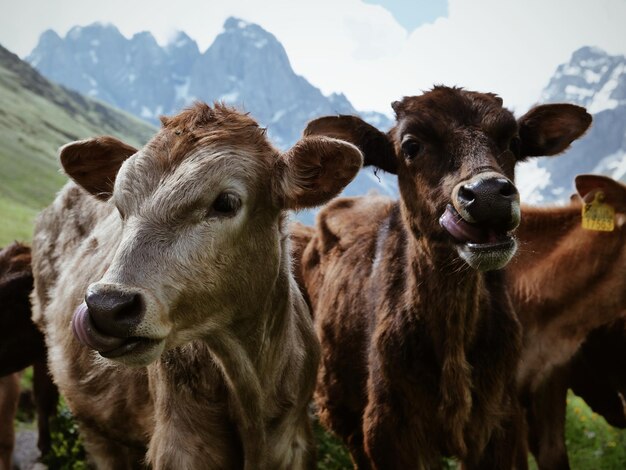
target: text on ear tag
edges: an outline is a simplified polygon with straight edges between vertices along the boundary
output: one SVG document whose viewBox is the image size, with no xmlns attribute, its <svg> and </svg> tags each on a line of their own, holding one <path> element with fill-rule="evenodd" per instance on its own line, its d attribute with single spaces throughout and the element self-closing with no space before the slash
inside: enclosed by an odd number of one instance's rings
<svg viewBox="0 0 626 470">
<path fill-rule="evenodd" d="M 615 212 L 613 207 L 607 203 L 603 203 L 604 198 L 604 194 L 601 190 L 595 193 L 593 201 L 589 203 L 584 202 L 582 209 L 582 226 L 584 229 L 598 231 L 614 231 L 614 226 Z"/>
</svg>

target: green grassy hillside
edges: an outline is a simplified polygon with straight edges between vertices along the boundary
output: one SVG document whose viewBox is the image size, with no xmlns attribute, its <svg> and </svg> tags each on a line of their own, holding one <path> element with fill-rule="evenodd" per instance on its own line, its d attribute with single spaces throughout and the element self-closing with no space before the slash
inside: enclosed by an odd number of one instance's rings
<svg viewBox="0 0 626 470">
<path fill-rule="evenodd" d="M 155 131 L 151 126 L 127 114 L 63 88 L 50 82 L 11 52 L 0 46 L 0 247 L 14 240 L 30 241 L 33 221 L 37 212 L 51 202 L 56 192 L 67 179 L 60 171 L 56 152 L 60 146 L 70 141 L 108 133 L 136 146 L 146 142 Z"/>
</svg>

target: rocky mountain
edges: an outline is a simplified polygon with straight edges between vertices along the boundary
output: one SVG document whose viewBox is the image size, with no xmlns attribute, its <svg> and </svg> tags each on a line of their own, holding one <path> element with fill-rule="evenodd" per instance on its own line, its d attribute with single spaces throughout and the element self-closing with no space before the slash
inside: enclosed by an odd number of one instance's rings
<svg viewBox="0 0 626 470">
<path fill-rule="evenodd" d="M 307 121 L 321 115 L 344 113 L 353 114 L 358 113 L 343 94 L 325 96 L 305 79 L 294 72 L 284 48 L 274 36 L 259 26 L 232 17 L 226 20 L 223 30 L 208 49 L 201 54 L 196 43 L 184 33 L 178 33 L 170 43 L 161 48 L 149 32 L 138 33 L 129 39 L 125 38 L 114 25 L 97 23 L 88 26 L 72 28 L 63 39 L 51 29 L 43 33 L 37 46 L 26 59 L 48 78 L 91 97 L 95 97 L 156 124 L 160 114 L 171 114 L 195 100 L 211 101 L 218 100 L 237 105 L 249 112 L 263 125 L 268 127 L 269 135 L 279 147 L 288 147 L 299 138 Z M 367 112 L 364 116 L 383 128 L 391 126 L 391 122 L 384 114 Z"/>
<path fill-rule="evenodd" d="M 26 241 L 31 237 L 33 220 L 39 210 L 50 203 L 66 178 L 59 170 L 57 151 L 60 146 L 68 142 L 97 135 L 108 134 L 138 146 L 146 142 L 155 131 L 154 127 L 139 119 L 52 83 L 17 56 L 0 46 L 0 221 L 0 247 L 15 239 Z"/>
<path fill-rule="evenodd" d="M 563 158 L 544 158 L 539 161 L 532 189 L 535 202 L 548 202 L 567 198 L 573 190 L 573 179 L 576 174 L 585 173 L 601 173 L 626 182 L 626 58 L 620 55 L 612 56 L 600 49 L 591 47 L 583 47 L 573 53 L 569 62 L 559 65 L 554 75 L 542 93 L 541 102 L 567 102 L 587 107 L 594 119 L 592 127 L 584 137 L 575 143 Z"/>
<path fill-rule="evenodd" d="M 158 123 L 158 115 L 174 113 L 195 100 L 210 101 L 221 100 L 250 112 L 268 131 L 270 137 L 277 146 L 287 148 L 299 138 L 307 122 L 315 117 L 332 114 L 358 114 L 381 130 L 389 129 L 393 123 L 385 114 L 374 112 L 358 113 L 344 94 L 335 93 L 325 96 L 305 79 L 294 72 L 284 48 L 274 36 L 257 25 L 231 17 L 226 20 L 223 30 L 208 49 L 201 54 L 195 41 L 181 31 L 162 48 L 149 32 L 141 32 L 127 40 L 114 25 L 97 23 L 85 27 L 75 26 L 62 38 L 51 29 L 42 34 L 38 44 L 26 60 L 46 77 L 67 87 L 116 106 L 152 123 Z M 364 194 L 373 189 L 393 196 L 397 194 L 396 178 L 369 168 L 363 170 L 344 192 L 348 195 Z M 297 216 L 301 220 L 311 223 L 314 211 L 304 211 Z"/>
</svg>

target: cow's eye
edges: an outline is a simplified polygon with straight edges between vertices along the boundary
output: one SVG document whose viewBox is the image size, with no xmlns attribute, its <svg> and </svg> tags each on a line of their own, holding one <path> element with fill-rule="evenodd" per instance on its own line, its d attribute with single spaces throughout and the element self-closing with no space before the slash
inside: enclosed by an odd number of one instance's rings
<svg viewBox="0 0 626 470">
<path fill-rule="evenodd" d="M 401 147 L 406 159 L 413 159 L 419 154 L 422 149 L 422 144 L 413 138 L 406 138 L 402 143 Z"/>
<path fill-rule="evenodd" d="M 213 203 L 208 215 L 211 216 L 230 216 L 235 215 L 241 206 L 241 199 L 235 194 L 228 192 L 224 192 L 219 194 Z"/>
<path fill-rule="evenodd" d="M 519 137 L 515 136 L 510 140 L 509 145 L 509 150 L 517 157 L 519 157 L 520 153 L 521 145 L 521 141 Z"/>
</svg>

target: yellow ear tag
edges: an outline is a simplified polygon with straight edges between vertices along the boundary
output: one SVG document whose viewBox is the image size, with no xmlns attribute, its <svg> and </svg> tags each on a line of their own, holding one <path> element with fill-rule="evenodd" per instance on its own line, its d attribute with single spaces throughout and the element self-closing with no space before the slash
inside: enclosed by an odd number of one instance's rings
<svg viewBox="0 0 626 470">
<path fill-rule="evenodd" d="M 614 231 L 615 210 L 611 205 L 601 202 L 604 200 L 604 194 L 601 190 L 595 193 L 594 200 L 590 203 L 584 202 L 582 209 L 582 226 L 584 229 L 596 231 Z"/>
</svg>

